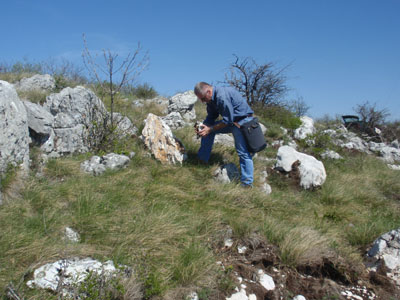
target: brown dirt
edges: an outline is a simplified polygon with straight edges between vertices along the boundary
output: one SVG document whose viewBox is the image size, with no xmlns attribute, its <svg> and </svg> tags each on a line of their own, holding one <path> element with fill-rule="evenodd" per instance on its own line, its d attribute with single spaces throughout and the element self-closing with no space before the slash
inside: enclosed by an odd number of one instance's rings
<svg viewBox="0 0 400 300">
<path fill-rule="evenodd" d="M 292 299 L 297 295 L 303 295 L 307 300 L 354 299 L 361 299 L 350 295 L 355 295 L 366 300 L 383 299 L 381 300 L 400 299 L 400 291 L 385 275 L 384 270 L 367 273 L 366 269 L 361 270 L 348 265 L 339 258 L 322 258 L 320 263 L 303 265 L 296 268 L 291 268 L 282 264 L 276 247 L 259 238 L 240 241 L 240 245 L 244 245 L 248 248 L 245 254 L 238 254 L 236 241 L 231 249 L 221 248 L 216 251 L 221 258 L 222 264 L 225 268 L 229 267 L 233 268 L 233 278 L 239 288 L 240 284 L 238 277 L 243 279 L 242 283 L 247 286 L 246 291 L 247 295 L 255 294 L 258 299 L 271 300 Z M 257 282 L 256 272 L 261 269 L 273 278 L 276 288 L 272 291 L 268 291 Z M 235 291 L 231 291 L 224 297 L 230 297 Z M 225 299 L 218 295 L 216 299 Z"/>
</svg>

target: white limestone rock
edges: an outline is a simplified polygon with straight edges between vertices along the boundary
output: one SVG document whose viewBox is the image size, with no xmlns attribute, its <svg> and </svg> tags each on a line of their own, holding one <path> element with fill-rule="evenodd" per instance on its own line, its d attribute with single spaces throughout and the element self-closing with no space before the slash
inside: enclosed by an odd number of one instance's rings
<svg viewBox="0 0 400 300">
<path fill-rule="evenodd" d="M 305 297 L 301 295 L 298 295 L 294 297 L 293 300 L 306 300 L 306 298 Z"/>
<path fill-rule="evenodd" d="M 400 228 L 396 229 L 386 233 L 375 240 L 372 246 L 369 250 L 367 254 L 367 263 L 372 270 L 376 270 L 378 268 L 382 265 L 386 267 L 387 272 L 387 276 L 393 280 L 397 285 L 400 285 Z"/>
<path fill-rule="evenodd" d="M 128 136 L 132 137 L 137 135 L 138 129 L 137 127 L 133 125 L 133 124 L 129 118 L 119 113 L 113 113 L 113 124 L 117 125 L 116 126 L 116 129 L 115 134 L 122 138 Z"/>
<path fill-rule="evenodd" d="M 119 272 L 115 267 L 111 260 L 103 263 L 91 258 L 85 258 L 83 259 L 75 258 L 69 259 L 62 259 L 55 262 L 46 264 L 35 270 L 33 275 L 34 279 L 27 282 L 27 285 L 31 288 L 38 288 L 50 290 L 56 292 L 59 283 L 61 272 L 62 270 L 64 272 L 63 283 L 64 288 L 62 294 L 66 296 L 70 296 L 74 286 L 85 280 L 85 279 L 91 272 L 99 275 L 103 275 L 107 278 L 111 278 L 115 274 Z"/>
<path fill-rule="evenodd" d="M 190 90 L 183 93 L 179 93 L 173 96 L 169 99 L 168 112 L 168 113 L 175 112 L 179 112 L 185 120 L 190 121 L 195 119 L 196 117 L 194 106 L 197 100 L 197 97 L 192 90 Z"/>
<path fill-rule="evenodd" d="M 274 281 L 272 277 L 264 273 L 264 271 L 260 269 L 257 273 L 258 282 L 267 290 L 273 290 L 275 289 L 275 285 Z"/>
<path fill-rule="evenodd" d="M 233 136 L 232 136 L 229 134 L 218 134 L 214 136 L 216 137 L 215 138 L 214 143 L 223 145 L 227 147 L 235 147 L 235 142 Z"/>
<path fill-rule="evenodd" d="M 0 174 L 6 170 L 9 164 L 16 166 L 20 164 L 24 171 L 27 171 L 29 167 L 29 146 L 30 140 L 28 128 L 28 121 L 26 109 L 22 102 L 19 98 L 15 89 L 12 84 L 0 80 Z"/>
<path fill-rule="evenodd" d="M 50 91 L 54 90 L 56 86 L 55 84 L 55 80 L 51 75 L 47 74 L 43 75 L 38 74 L 28 78 L 23 78 L 18 82 L 15 84 L 15 88 L 20 91 L 31 91 L 35 90 L 46 91 Z"/>
<path fill-rule="evenodd" d="M 229 183 L 240 178 L 240 173 L 238 169 L 235 164 L 231 163 L 224 165 L 216 170 L 215 169 L 214 175 L 215 179 L 219 182 L 224 183 Z"/>
<path fill-rule="evenodd" d="M 314 122 L 312 118 L 306 116 L 302 116 L 300 119 L 302 123 L 300 127 L 296 129 L 294 133 L 294 137 L 298 140 L 300 140 L 305 139 L 308 135 L 312 135 L 315 131 Z"/>
<path fill-rule="evenodd" d="M 389 165 L 387 165 L 390 169 L 395 170 L 400 170 L 400 165 L 387 164 Z"/>
<path fill-rule="evenodd" d="M 278 149 L 277 157 L 277 161 L 275 165 L 276 169 L 287 172 L 291 172 L 294 164 L 297 160 L 301 164 L 298 166 L 300 178 L 300 186 L 304 188 L 304 189 L 308 189 L 320 186 L 325 182 L 326 178 L 326 172 L 323 163 L 312 156 L 302 153 L 298 152 L 294 149 L 288 146 L 283 146 Z"/>
<path fill-rule="evenodd" d="M 186 124 L 186 123 L 179 112 L 172 112 L 167 115 L 168 116 L 162 117 L 162 120 L 172 129 L 176 129 L 184 127 Z"/>
<path fill-rule="evenodd" d="M 130 158 L 126 156 L 113 153 L 108 154 L 101 157 L 97 156 L 94 156 L 89 160 L 84 161 L 81 165 L 81 170 L 85 172 L 96 176 L 102 174 L 108 169 L 114 170 L 119 169 L 126 167 L 130 160 Z"/>
<path fill-rule="evenodd" d="M 321 157 L 324 159 L 332 159 L 336 160 L 338 159 L 342 159 L 342 157 L 336 152 L 331 150 L 328 150 L 324 151 L 321 155 Z"/>
<path fill-rule="evenodd" d="M 184 146 L 178 139 L 174 137 L 170 128 L 161 118 L 155 115 L 150 113 L 145 121 L 145 125 L 143 129 L 141 138 L 145 145 L 149 149 L 156 159 L 165 164 L 173 164 L 182 163 L 187 157 Z"/>
<path fill-rule="evenodd" d="M 81 152 L 86 152 L 90 149 L 91 145 L 96 143 L 101 139 L 101 135 L 94 134 L 97 130 L 101 130 L 102 124 L 109 119 L 108 113 L 103 103 L 92 91 L 81 86 L 74 88 L 65 88 L 59 93 L 48 96 L 43 106 L 47 110 L 53 115 L 54 119 L 53 127 L 55 135 L 52 152 L 56 152 L 60 155 Z"/>
<path fill-rule="evenodd" d="M 78 233 L 71 228 L 69 227 L 65 227 L 64 234 L 64 239 L 69 241 L 73 243 L 79 243 L 80 241 L 80 237 L 79 233 Z"/>
</svg>

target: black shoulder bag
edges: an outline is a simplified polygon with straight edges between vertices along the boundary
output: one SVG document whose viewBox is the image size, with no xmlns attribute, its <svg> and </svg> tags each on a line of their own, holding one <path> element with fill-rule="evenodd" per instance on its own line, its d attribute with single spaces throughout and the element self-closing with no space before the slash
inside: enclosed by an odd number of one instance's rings
<svg viewBox="0 0 400 300">
<path fill-rule="evenodd" d="M 266 148 L 267 144 L 263 134 L 259 123 L 257 118 L 253 118 L 252 120 L 240 126 L 240 129 L 246 140 L 249 152 L 250 152 L 254 153 L 259 152 Z"/>
</svg>

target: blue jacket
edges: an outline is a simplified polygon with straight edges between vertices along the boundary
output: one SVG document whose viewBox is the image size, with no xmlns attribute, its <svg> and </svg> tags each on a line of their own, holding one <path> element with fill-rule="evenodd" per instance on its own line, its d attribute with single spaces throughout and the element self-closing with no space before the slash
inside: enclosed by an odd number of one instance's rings
<svg viewBox="0 0 400 300">
<path fill-rule="evenodd" d="M 217 87 L 213 86 L 213 92 L 212 99 L 207 105 L 207 116 L 203 123 L 208 124 L 214 124 L 219 115 L 223 116 L 222 117 L 222 122 L 228 125 L 233 125 L 233 122 L 237 122 L 241 118 L 245 117 L 254 113 L 253 111 L 247 103 L 247 102 L 238 91 L 231 87 Z"/>
</svg>

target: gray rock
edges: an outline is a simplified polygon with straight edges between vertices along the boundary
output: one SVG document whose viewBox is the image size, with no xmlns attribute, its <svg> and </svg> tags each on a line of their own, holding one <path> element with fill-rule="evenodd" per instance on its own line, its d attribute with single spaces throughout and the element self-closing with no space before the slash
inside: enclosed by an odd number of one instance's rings
<svg viewBox="0 0 400 300">
<path fill-rule="evenodd" d="M 182 115 L 183 119 L 190 121 L 190 120 L 194 120 L 196 117 L 194 106 L 197 100 L 197 97 L 192 90 L 190 90 L 183 93 L 180 93 L 175 95 L 169 99 L 168 112 L 169 113 L 174 112 L 178 112 Z"/>
<path fill-rule="evenodd" d="M 34 271 L 33 275 L 34 279 L 27 282 L 27 285 L 31 288 L 37 288 L 49 290 L 56 292 L 59 284 L 61 270 L 64 274 L 63 279 L 63 288 L 61 292 L 64 296 L 68 297 L 72 296 L 75 287 L 86 279 L 89 274 L 95 274 L 104 276 L 105 279 L 110 279 L 114 274 L 118 274 L 120 271 L 116 268 L 111 260 L 102 263 L 94 259 L 90 258 L 78 259 L 80 258 L 73 258 L 69 259 L 62 259 L 52 263 L 45 264 Z"/>
<path fill-rule="evenodd" d="M 214 143 L 223 145 L 227 147 L 235 147 L 234 137 L 229 134 L 218 134 L 214 136 L 216 137 L 215 138 Z"/>
<path fill-rule="evenodd" d="M 116 133 L 119 137 L 132 136 L 136 136 L 138 132 L 138 128 L 134 126 L 130 119 L 127 117 L 119 113 L 113 113 L 113 123 L 117 126 L 115 134 Z"/>
<path fill-rule="evenodd" d="M 119 169 L 126 167 L 130 160 L 130 158 L 124 155 L 114 154 L 115 153 L 110 153 L 102 157 L 94 156 L 89 160 L 84 161 L 81 165 L 81 170 L 87 173 L 90 173 L 96 176 L 102 174 L 108 169 L 114 170 Z"/>
<path fill-rule="evenodd" d="M 147 117 L 145 121 L 145 125 L 143 129 L 141 138 L 145 145 L 147 147 L 157 160 L 158 160 L 162 163 L 171 164 L 181 163 L 188 158 L 187 157 L 183 144 L 173 135 L 171 130 L 169 126 L 159 117 L 155 115 L 150 113 Z"/>
<path fill-rule="evenodd" d="M 29 132 L 32 143 L 40 146 L 44 152 L 51 152 L 53 148 L 54 142 L 54 135 L 53 125 L 54 119 L 53 115 L 48 112 L 45 108 L 38 104 L 32 103 L 28 101 L 22 101 L 25 107 L 27 112 Z"/>
<path fill-rule="evenodd" d="M 400 170 L 400 165 L 398 165 L 388 164 L 388 167 L 393 170 Z"/>
<path fill-rule="evenodd" d="M 21 164 L 23 170 L 27 171 L 29 166 L 29 145 L 30 141 L 28 127 L 28 122 L 26 108 L 20 100 L 14 87 L 6 81 L 0 81 L 0 174 L 4 172 L 9 164 L 16 166 Z"/>
<path fill-rule="evenodd" d="M 390 145 L 392 147 L 398 149 L 400 149 L 399 142 L 397 139 L 393 141 L 392 141 Z"/>
<path fill-rule="evenodd" d="M 73 243 L 79 243 L 80 241 L 80 237 L 79 233 L 78 233 L 71 228 L 70 227 L 66 227 L 64 231 L 64 239 L 69 241 Z"/>
<path fill-rule="evenodd" d="M 302 153 L 298 152 L 294 149 L 288 146 L 283 146 L 278 149 L 277 160 L 275 168 L 282 171 L 289 172 L 294 171 L 294 167 L 293 164 L 298 161 L 298 168 L 300 179 L 300 186 L 306 189 L 321 186 L 325 182 L 326 178 L 326 172 L 323 163 L 312 156 Z"/>
<path fill-rule="evenodd" d="M 50 152 L 55 152 L 61 155 L 79 152 L 87 152 L 91 147 L 99 142 L 102 137 L 100 133 L 103 125 L 109 118 L 108 113 L 103 103 L 92 91 L 81 86 L 74 88 L 65 88 L 60 93 L 49 95 L 43 107 L 51 113 L 54 117 L 53 128 L 55 133 L 53 147 Z"/>
<path fill-rule="evenodd" d="M 393 230 L 382 235 L 374 241 L 373 246 L 369 250 L 367 254 L 367 263 L 370 269 L 376 271 L 380 267 L 386 267 L 385 270 L 387 270 L 387 276 L 393 280 L 397 285 L 400 285 L 400 227 L 399 229 Z"/>
<path fill-rule="evenodd" d="M 50 91 L 54 90 L 56 86 L 55 84 L 55 80 L 50 74 L 41 75 L 38 74 L 28 78 L 22 78 L 19 82 L 15 84 L 15 88 L 20 91 L 28 91 L 37 90 L 46 91 Z"/>
<path fill-rule="evenodd" d="M 238 169 L 235 164 L 231 163 L 224 165 L 216 170 L 215 170 L 214 174 L 215 178 L 218 182 L 225 183 L 229 183 L 240 178 L 240 173 Z"/>
<path fill-rule="evenodd" d="M 303 116 L 300 118 L 302 123 L 300 127 L 296 129 L 294 133 L 294 137 L 299 140 L 304 139 L 309 135 L 312 135 L 315 131 L 314 122 L 312 118 L 305 116 Z"/>
<path fill-rule="evenodd" d="M 264 126 L 266 125 L 264 125 L 260 122 L 259 121 L 260 127 L 261 129 L 263 134 L 265 135 L 267 131 L 267 128 Z"/>
<path fill-rule="evenodd" d="M 186 123 L 179 112 L 172 112 L 167 115 L 168 116 L 162 117 L 162 120 L 172 129 L 176 129 L 184 127 L 186 124 Z"/>
<path fill-rule="evenodd" d="M 321 154 L 321 157 L 324 159 L 342 159 L 342 157 L 336 152 L 331 150 L 327 150 L 325 151 Z"/>
<path fill-rule="evenodd" d="M 348 141 L 346 143 L 342 143 L 338 145 L 342 147 L 350 150 L 355 150 L 369 154 L 370 154 L 368 143 L 359 137 L 352 133 L 348 133 L 342 136 Z"/>
</svg>

